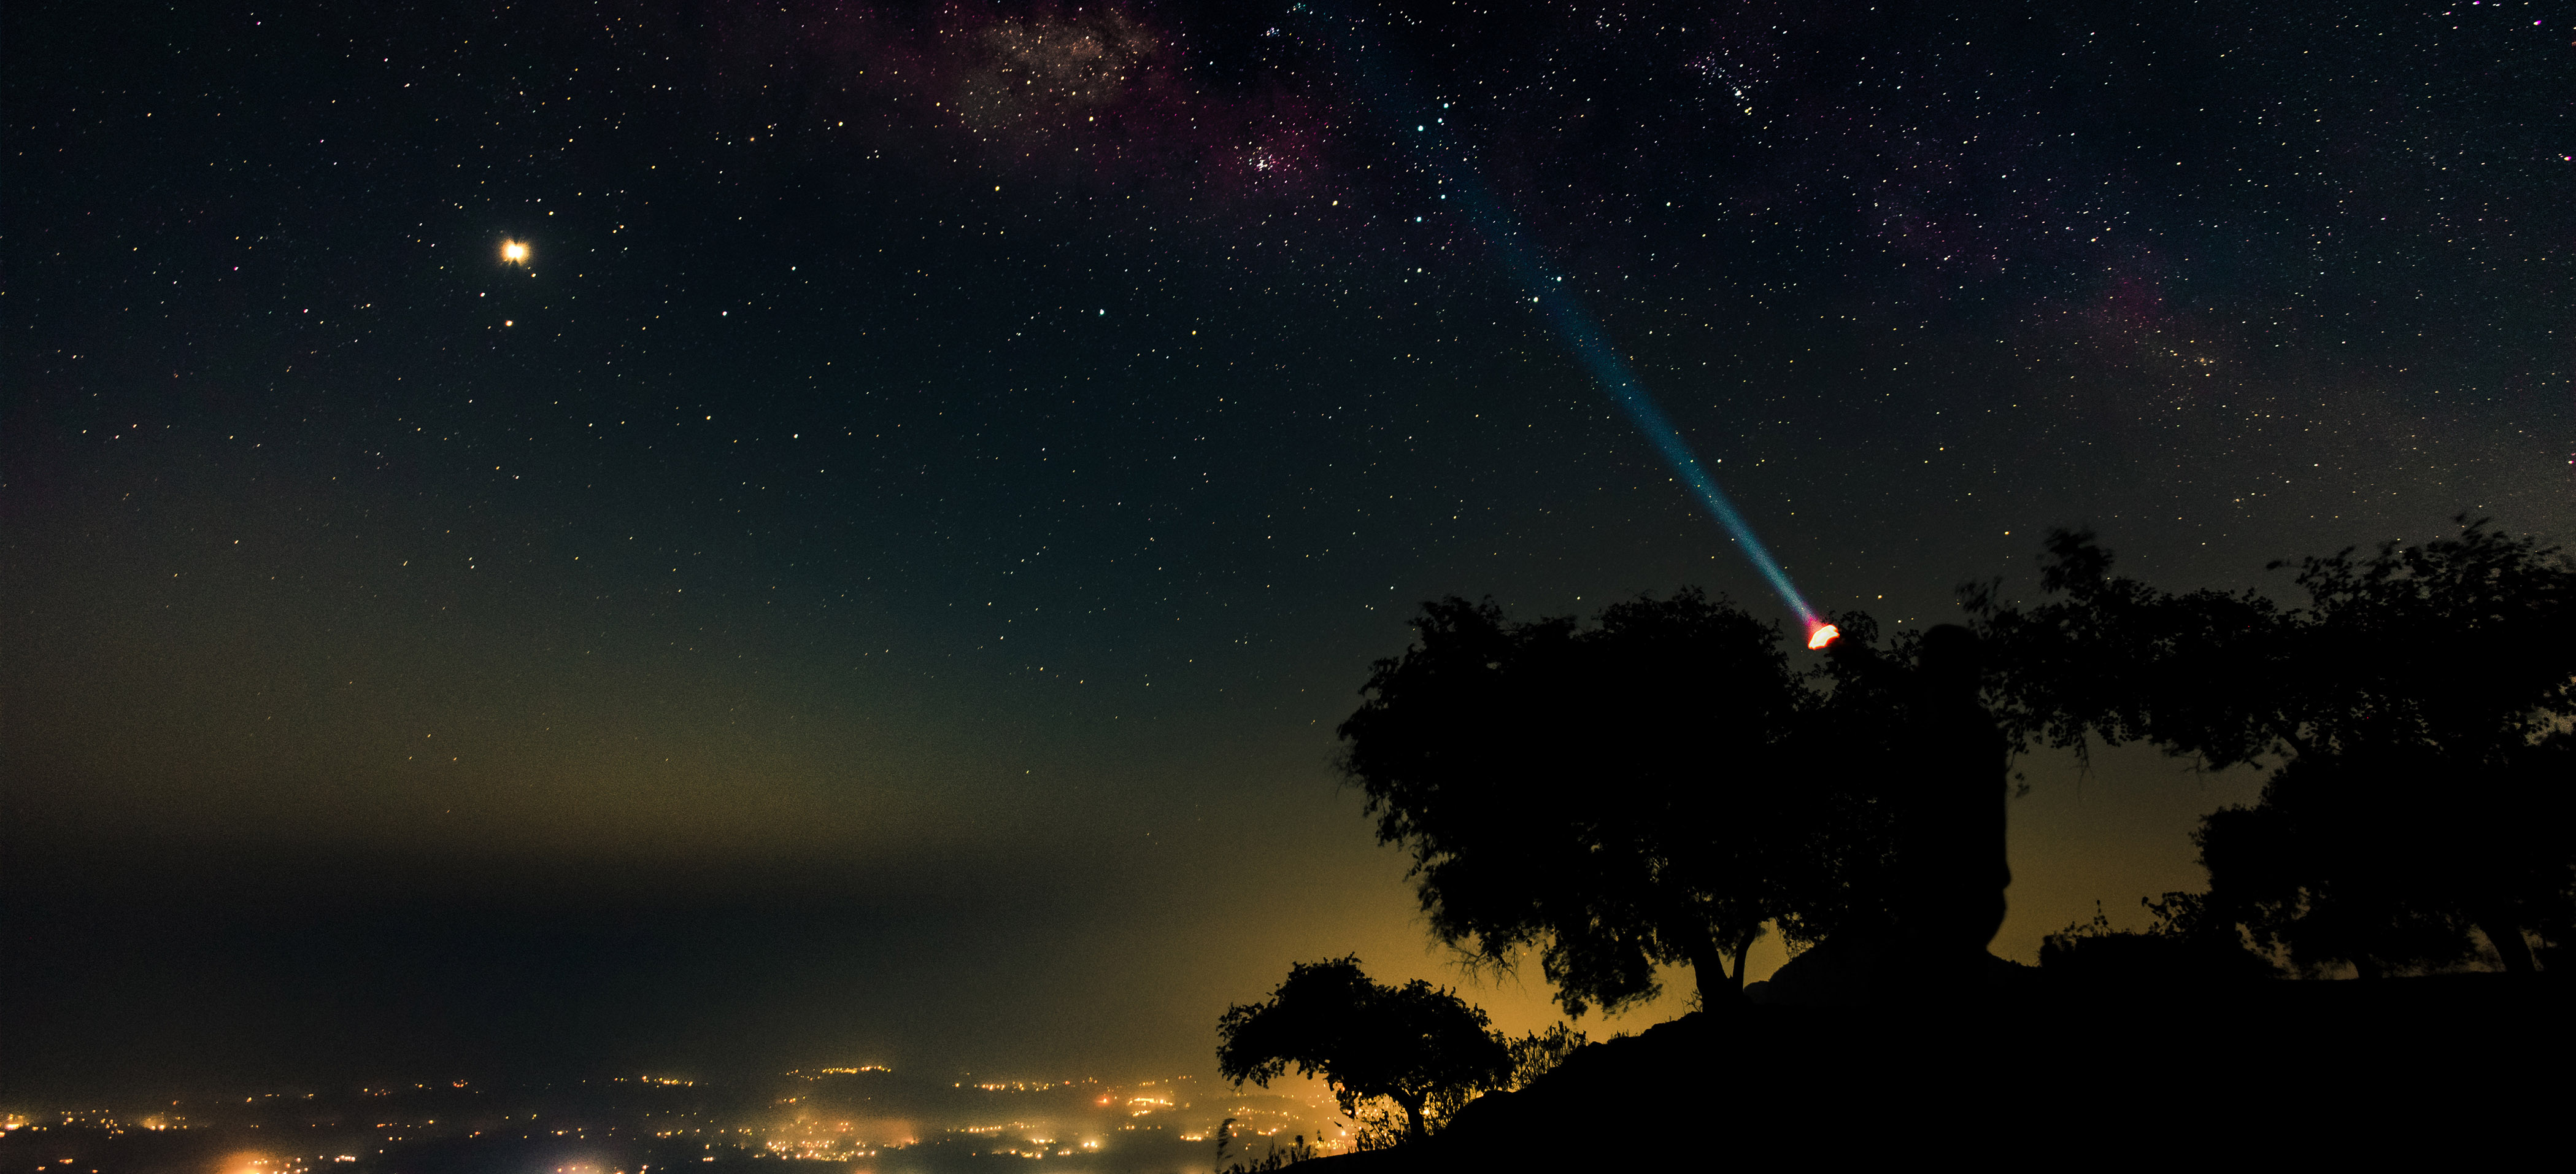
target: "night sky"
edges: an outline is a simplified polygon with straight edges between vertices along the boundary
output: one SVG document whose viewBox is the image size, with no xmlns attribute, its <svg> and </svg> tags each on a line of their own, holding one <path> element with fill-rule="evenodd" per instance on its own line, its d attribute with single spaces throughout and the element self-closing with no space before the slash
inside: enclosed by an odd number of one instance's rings
<svg viewBox="0 0 2576 1174">
<path fill-rule="evenodd" d="M 1957 583 L 2026 575 L 2045 527 L 2092 525 L 2127 567 L 2166 587 L 2267 585 L 2267 560 L 2443 531 L 2463 511 L 2560 542 L 2576 538 L 2576 10 L 2565 4 L 833 4 L 8 5 L 0 395 L 0 846 L 6 850 L 6 1091 L 881 1062 L 1036 1076 L 1208 1070 L 1222 1007 L 1264 995 L 1293 962 L 1358 951 L 1378 977 L 1470 981 L 1431 948 L 1401 873 L 1333 772 L 1334 729 L 1421 599 L 1490 595 L 1516 615 L 1565 614 L 1694 583 L 1797 625 L 1527 290 L 1534 271 L 1591 318 L 1815 605 L 1910 627 L 1954 618 Z M 2027 960 L 2045 931 L 2200 880 L 2185 831 L 2256 779 L 2192 775 L 2152 753 L 2106 756 L 2089 778 L 2038 754 L 2014 817 L 2015 908 L 1996 949 Z M 1466 987 L 1515 1032 L 1553 1020 L 1536 974 Z"/>
</svg>

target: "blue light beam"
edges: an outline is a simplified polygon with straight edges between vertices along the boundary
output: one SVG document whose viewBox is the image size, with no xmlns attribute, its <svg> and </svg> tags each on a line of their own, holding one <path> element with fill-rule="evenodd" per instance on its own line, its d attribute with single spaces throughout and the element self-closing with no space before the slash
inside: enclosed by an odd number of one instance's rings
<svg viewBox="0 0 2576 1174">
<path fill-rule="evenodd" d="M 1520 222 L 1491 194 L 1466 154 L 1449 143 L 1443 120 L 1446 107 L 1401 99 L 1402 86 L 1385 83 L 1390 76 L 1383 53 L 1352 23 L 1326 21 L 1348 33 L 1361 76 L 1400 115 L 1410 106 L 1411 116 L 1398 118 L 1395 129 L 1438 183 L 1441 204 L 1454 206 L 1496 249 L 1530 301 L 1538 305 L 1576 357 L 1732 539 L 1753 566 L 1815 636 L 1829 626 L 1802 596 L 1785 570 L 1706 469 L 1597 322 L 1561 276 L 1546 273 Z"/>
<path fill-rule="evenodd" d="M 1499 219 L 1479 223 L 1519 278 L 1581 363 L 1692 492 L 1702 506 L 1735 541 L 1746 558 L 1811 631 L 1825 622 L 1803 597 L 1788 574 L 1712 476 L 1636 376 L 1626 358 L 1611 343 L 1587 309 L 1558 279 L 1550 279 L 1533 265 L 1518 238 L 1518 225 Z M 1480 193 L 1466 201 L 1471 210 L 1482 201 Z M 1501 216 L 1499 209 L 1488 204 L 1489 215 Z M 1483 220 L 1477 212 L 1470 211 L 1470 220 Z"/>
</svg>

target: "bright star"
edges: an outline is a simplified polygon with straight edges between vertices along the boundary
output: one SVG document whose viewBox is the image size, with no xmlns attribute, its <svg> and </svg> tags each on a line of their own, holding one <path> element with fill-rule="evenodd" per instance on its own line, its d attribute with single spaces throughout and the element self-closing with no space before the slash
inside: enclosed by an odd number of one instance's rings
<svg viewBox="0 0 2576 1174">
<path fill-rule="evenodd" d="M 509 264 L 522 265 L 527 263 L 530 253 L 528 245 L 518 241 L 504 241 L 501 247 L 501 256 L 504 262 Z"/>
</svg>

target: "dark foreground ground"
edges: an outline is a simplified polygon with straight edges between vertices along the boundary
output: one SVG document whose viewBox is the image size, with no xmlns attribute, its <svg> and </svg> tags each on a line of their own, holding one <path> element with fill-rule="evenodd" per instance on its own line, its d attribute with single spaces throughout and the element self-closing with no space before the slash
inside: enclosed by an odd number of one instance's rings
<svg viewBox="0 0 2576 1174">
<path fill-rule="evenodd" d="M 2048 1167 L 2135 1163 L 2384 1161 L 2440 1155 L 2445 1163 L 2498 1161 L 2533 1144 L 2563 1155 L 2571 1094 L 2570 983 L 2555 975 L 2469 974 L 2359 982 L 2267 981 L 2196 990 L 2114 985 L 2000 992 L 1988 1003 L 1930 1014 L 1765 1006 L 1726 1019 L 1699 1012 L 1632 1037 L 1585 1048 L 1526 1090 L 1481 1098 L 1423 1147 L 1325 1158 L 1315 1174 L 1528 1169 L 1693 1169 L 1755 1159 L 1815 1163 L 1932 1159 Z"/>
</svg>

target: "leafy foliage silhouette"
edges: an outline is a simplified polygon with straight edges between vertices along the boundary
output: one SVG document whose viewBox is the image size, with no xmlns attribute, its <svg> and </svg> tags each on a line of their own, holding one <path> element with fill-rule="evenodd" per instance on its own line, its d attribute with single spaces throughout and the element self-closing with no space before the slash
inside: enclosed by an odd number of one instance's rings
<svg viewBox="0 0 2576 1174">
<path fill-rule="evenodd" d="M 1230 1007 L 1220 1020 L 1219 1070 L 1229 1080 L 1263 1085 L 1291 1070 L 1322 1078 L 1331 1086 L 1344 1113 L 1357 1116 L 1363 1103 L 1383 1096 L 1402 1109 L 1405 1140 L 1418 1141 L 1431 1131 L 1439 1100 L 1460 1100 L 1482 1089 L 1497 1087 L 1508 1077 L 1512 1059 L 1504 1041 L 1491 1030 L 1486 1015 L 1451 992 L 1418 979 L 1393 988 L 1366 977 L 1355 955 L 1320 962 L 1296 964 L 1268 1001 Z"/>
<path fill-rule="evenodd" d="M 1406 653 L 1377 663 L 1360 708 L 1341 727 L 1344 773 L 1364 791 L 1381 842 L 1410 850 L 1418 896 L 1437 937 L 1484 963 L 1506 967 L 1533 948 L 1569 1017 L 1655 997 L 1657 964 L 1689 963 L 1704 1007 L 1740 1004 L 1745 955 L 1770 922 L 1800 934 L 1820 933 L 1850 914 L 1852 880 L 1883 864 L 1884 849 L 1866 847 L 1873 805 L 1826 767 L 1867 756 L 1826 751 L 1871 690 L 1856 687 L 1839 707 L 1789 668 L 1778 628 L 1688 587 L 1668 599 L 1643 597 L 1605 609 L 1591 630 L 1566 617 L 1512 622 L 1493 603 L 1451 598 L 1425 604 Z"/>
<path fill-rule="evenodd" d="M 2473 956 L 2475 926 L 2506 970 L 2534 970 L 2526 929 L 2551 942 L 2568 942 L 2571 910 L 2576 910 L 2576 818 L 2567 793 L 2576 773 L 2576 737 L 2562 732 L 2480 769 L 2419 745 L 2300 757 L 2272 773 L 2256 805 L 2212 812 L 2195 836 L 2211 880 L 2211 895 L 2261 946 L 2278 950 L 2305 971 L 2347 962 L 2365 976 L 2457 964 Z"/>
<path fill-rule="evenodd" d="M 2454 963 L 2472 954 L 2474 926 L 2509 971 L 2534 967 L 2525 931 L 2563 943 L 2576 903 L 2576 817 L 2566 784 L 2576 771 L 2576 563 L 2534 539 L 2509 537 L 2463 515 L 2457 537 L 2270 564 L 2293 568 L 2308 605 L 2285 609 L 2253 591 L 2170 594 L 2110 572 L 2114 558 L 2090 533 L 2051 532 L 2041 587 L 2060 599 L 2029 608 L 2004 603 L 1995 584 L 1969 585 L 1961 596 L 1999 660 L 1991 678 L 2006 728 L 2018 739 L 2062 746 L 2147 741 L 2211 767 L 2278 762 L 2257 805 L 2211 813 L 2195 837 L 2211 879 L 2199 923 L 2234 928 L 2308 972 L 2347 962 L 2365 975 Z"/>
</svg>

